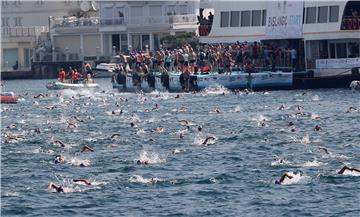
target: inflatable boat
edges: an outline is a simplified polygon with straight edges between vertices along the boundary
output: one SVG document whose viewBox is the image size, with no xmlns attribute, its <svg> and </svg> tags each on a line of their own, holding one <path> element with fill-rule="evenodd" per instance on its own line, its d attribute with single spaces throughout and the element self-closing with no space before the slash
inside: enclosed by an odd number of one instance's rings
<svg viewBox="0 0 360 217">
<path fill-rule="evenodd" d="M 12 92 L 2 92 L 0 96 L 1 104 L 16 104 L 18 101 L 18 97 Z"/>
<path fill-rule="evenodd" d="M 96 83 L 65 83 L 58 81 L 53 81 L 55 82 L 51 82 L 46 85 L 46 88 L 50 90 L 54 90 L 71 89 L 80 89 L 93 88 L 97 88 L 100 86 Z"/>
</svg>

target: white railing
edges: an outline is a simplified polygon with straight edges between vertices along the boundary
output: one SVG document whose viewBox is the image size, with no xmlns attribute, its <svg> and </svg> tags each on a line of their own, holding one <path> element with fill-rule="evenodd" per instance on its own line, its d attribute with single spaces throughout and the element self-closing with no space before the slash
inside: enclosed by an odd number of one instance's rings
<svg viewBox="0 0 360 217">
<path fill-rule="evenodd" d="M 169 22 L 172 24 L 180 24 L 195 23 L 197 22 L 197 18 L 196 15 L 175 15 L 173 16 L 169 16 Z"/>
<path fill-rule="evenodd" d="M 126 25 L 125 20 L 124 18 L 102 18 L 100 24 L 101 22 L 101 26 L 105 26 L 118 25 Z"/>
<path fill-rule="evenodd" d="M 32 27 L 2 27 L 1 30 L 2 37 L 25 37 L 38 36 L 43 32 L 48 32 L 48 27 L 46 26 L 36 26 Z"/>
<path fill-rule="evenodd" d="M 86 27 L 92 26 L 96 27 L 100 25 L 100 18 L 98 17 L 84 18 L 68 17 L 66 18 L 51 18 L 50 20 L 50 24 L 51 28 L 59 28 Z"/>
<path fill-rule="evenodd" d="M 181 24 L 196 23 L 197 19 L 196 15 L 191 14 L 193 15 L 181 15 L 159 16 L 154 16 L 134 17 L 130 17 L 126 19 L 124 18 L 101 18 L 101 26 L 120 25 L 156 25 L 177 24 Z"/>
</svg>

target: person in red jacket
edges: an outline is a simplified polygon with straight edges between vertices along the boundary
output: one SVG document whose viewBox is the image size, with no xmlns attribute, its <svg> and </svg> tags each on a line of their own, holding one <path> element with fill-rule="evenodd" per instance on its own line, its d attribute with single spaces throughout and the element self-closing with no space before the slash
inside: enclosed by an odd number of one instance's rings
<svg viewBox="0 0 360 217">
<path fill-rule="evenodd" d="M 59 72 L 59 80 L 62 82 L 64 82 L 66 74 L 63 68 L 61 68 Z"/>
<path fill-rule="evenodd" d="M 74 83 L 78 83 L 79 79 L 81 75 L 77 70 L 76 68 L 74 72 L 72 75 L 73 84 Z"/>
</svg>

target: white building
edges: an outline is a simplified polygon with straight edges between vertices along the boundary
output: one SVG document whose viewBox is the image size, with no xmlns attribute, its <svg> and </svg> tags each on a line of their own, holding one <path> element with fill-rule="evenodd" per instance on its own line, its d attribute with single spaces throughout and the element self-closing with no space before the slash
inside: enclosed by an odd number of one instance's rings
<svg viewBox="0 0 360 217">
<path fill-rule="evenodd" d="M 70 58 L 70 56 L 84 60 L 98 58 L 101 56 L 110 57 L 119 51 L 136 50 L 154 50 L 160 47 L 160 41 L 161 37 L 169 35 L 175 35 L 181 32 L 195 32 L 197 29 L 197 21 L 196 14 L 199 4 L 199 0 L 191 1 L 108 1 L 98 2 L 100 17 L 78 18 L 54 18 L 51 22 L 51 36 L 55 54 L 59 52 Z"/>
<path fill-rule="evenodd" d="M 33 57 L 34 49 L 43 36 L 44 43 L 45 43 L 49 25 L 49 16 L 65 16 L 77 13 L 80 9 L 80 1 L 49 1 L 39 0 L 33 1 L 11 0 L 1 0 L 1 31 L 2 35 L 1 44 L 1 65 L 2 71 L 7 70 L 12 70 L 18 61 L 18 69 L 25 70 L 30 68 L 31 58 Z"/>
</svg>

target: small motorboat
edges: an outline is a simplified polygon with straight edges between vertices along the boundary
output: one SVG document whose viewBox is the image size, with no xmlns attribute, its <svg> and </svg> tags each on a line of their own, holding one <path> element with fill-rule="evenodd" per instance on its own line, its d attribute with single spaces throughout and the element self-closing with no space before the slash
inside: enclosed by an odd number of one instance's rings
<svg viewBox="0 0 360 217">
<path fill-rule="evenodd" d="M 17 104 L 18 100 L 18 97 L 12 92 L 2 92 L 0 96 L 1 104 Z"/>
<path fill-rule="evenodd" d="M 353 91 L 357 90 L 360 90 L 360 81 L 354 80 L 350 83 L 350 87 Z"/>
<path fill-rule="evenodd" d="M 66 83 L 58 81 L 53 81 L 55 82 L 51 82 L 46 85 L 46 88 L 50 90 L 54 90 L 71 89 L 82 89 L 93 88 L 97 88 L 100 86 L 96 83 Z"/>
</svg>

